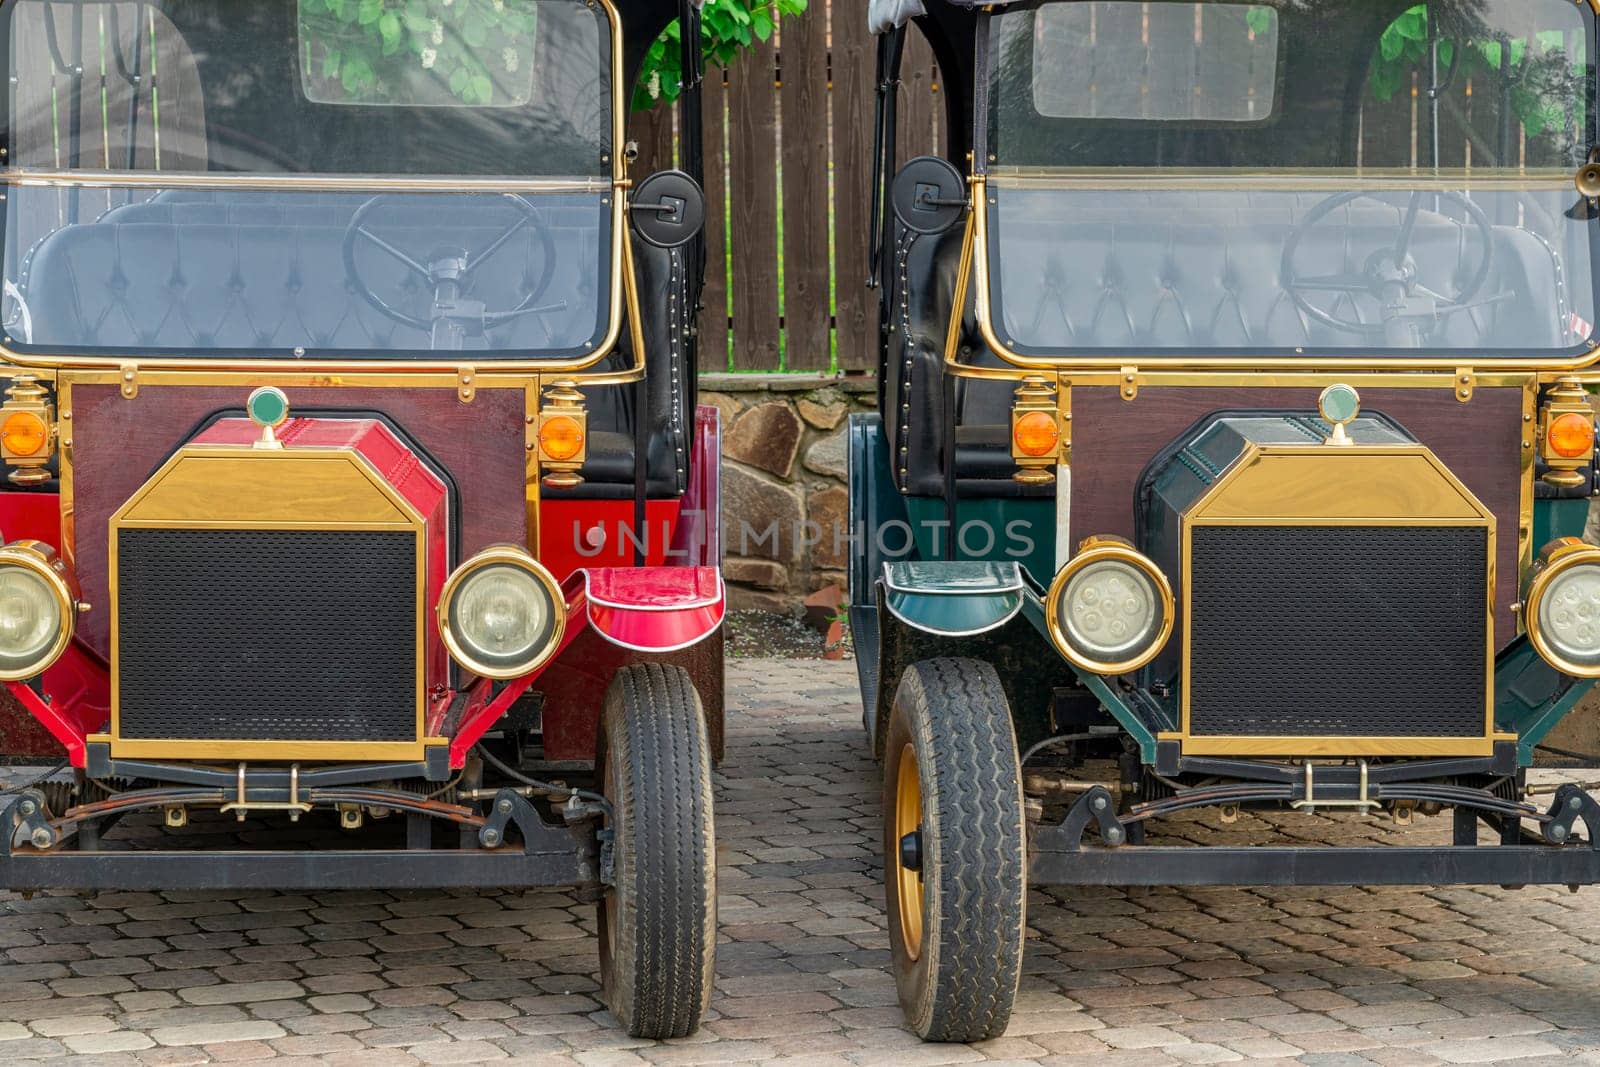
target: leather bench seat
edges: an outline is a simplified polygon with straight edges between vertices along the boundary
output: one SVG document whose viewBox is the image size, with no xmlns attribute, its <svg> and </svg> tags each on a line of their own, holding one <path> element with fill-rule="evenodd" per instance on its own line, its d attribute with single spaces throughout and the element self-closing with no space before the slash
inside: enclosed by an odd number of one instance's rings
<svg viewBox="0 0 1600 1067">
<path fill-rule="evenodd" d="M 63 227 L 37 244 L 22 279 L 36 345 L 75 349 L 347 349 L 375 357 L 427 356 L 432 350 L 428 333 L 394 321 L 374 309 L 346 278 L 342 248 L 348 221 L 367 194 L 217 193 L 209 190 L 171 190 L 147 202 L 120 205 L 92 223 Z M 538 305 L 566 304 L 564 310 L 520 317 L 466 341 L 466 352 L 578 349 L 595 336 L 603 281 L 601 210 L 591 197 L 535 203 L 560 260 Z M 695 391 L 680 350 L 662 337 L 649 345 L 650 427 L 646 478 L 651 497 L 674 496 L 684 490 L 686 440 Z M 519 217 L 519 212 L 495 200 L 438 205 L 425 226 L 403 225 L 400 210 L 379 208 L 370 219 L 369 230 L 421 261 L 439 248 L 486 249 Z M 582 485 L 559 495 L 580 498 L 627 497 L 633 493 L 634 409 L 633 387 L 586 388 L 591 442 Z M 472 280 L 468 295 L 493 310 L 509 310 L 522 300 L 544 269 L 544 246 L 529 226 L 498 248 Z M 433 295 L 425 281 L 363 240 L 356 248 L 364 280 L 390 305 L 417 318 L 428 319 Z M 659 317 L 665 317 L 666 287 L 688 284 L 679 254 L 650 248 L 637 255 L 644 281 L 661 289 Z M 600 369 L 619 370 L 631 361 L 626 351 L 618 351 Z M 646 305 L 646 334 L 653 325 L 654 305 Z"/>
<path fill-rule="evenodd" d="M 998 333 L 1019 348 L 1137 353 L 1140 363 L 1151 363 L 1161 349 L 1353 347 L 1373 345 L 1372 335 L 1338 331 L 1302 313 L 1282 283 L 1283 250 L 1296 226 L 1327 193 L 1053 193 L 1000 189 L 993 258 Z M 941 371 L 947 305 L 959 262 L 959 233 L 907 240 L 900 233 L 898 275 L 907 281 L 900 328 L 892 335 L 884 407 L 902 488 L 915 495 L 943 495 L 944 380 Z M 1548 228 L 1546 204 L 1488 197 L 1483 205 L 1493 221 L 1494 255 L 1489 277 L 1473 302 L 1509 292 L 1505 302 L 1443 317 L 1429 342 L 1468 349 L 1562 347 L 1567 341 L 1555 297 L 1558 273 L 1573 274 L 1572 264 L 1558 266 L 1557 247 L 1531 230 Z M 1009 440 L 1014 384 L 963 379 L 956 388 L 955 474 L 962 497 L 1048 496 L 1055 491 L 1015 483 Z M 1409 198 L 1401 192 L 1389 204 L 1364 199 L 1338 209 L 1304 231 L 1295 261 L 1303 275 L 1361 274 L 1370 254 L 1395 243 Z M 1451 215 L 1448 200 L 1444 212 L 1422 211 L 1410 249 L 1423 284 L 1448 295 L 1456 294 L 1478 269 L 1483 252 L 1480 230 Z M 1374 297 L 1307 291 L 1310 302 L 1342 318 L 1376 324 L 1383 320 Z M 986 347 L 975 325 L 970 297 L 962 332 L 965 361 L 986 366 L 1006 365 Z M 1523 225 L 1499 224 L 1496 215 L 1508 213 Z"/>
</svg>

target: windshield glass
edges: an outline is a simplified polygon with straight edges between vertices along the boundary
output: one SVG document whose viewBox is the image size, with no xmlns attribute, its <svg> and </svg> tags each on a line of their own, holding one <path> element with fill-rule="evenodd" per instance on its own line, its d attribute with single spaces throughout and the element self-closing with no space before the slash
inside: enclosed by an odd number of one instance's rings
<svg viewBox="0 0 1600 1067">
<path fill-rule="evenodd" d="M 246 4 L 196 0 L 15 0 L 0 15 L 7 38 L 3 295 L 0 310 L 7 345 L 23 352 L 116 356 L 421 357 L 441 350 L 486 350 L 509 359 L 586 355 L 606 332 L 611 304 L 611 29 L 603 8 L 576 0 L 259 0 Z M 377 195 L 385 177 L 457 178 L 436 191 Z M 83 173 L 84 185 L 42 176 L 39 171 Z M 144 184 L 119 184 L 123 173 L 139 174 Z"/>
<path fill-rule="evenodd" d="M 1279 0 L 1258 4 L 1092 0 L 1018 5 L 990 19 L 988 146 L 991 176 L 987 217 L 991 315 L 998 335 L 1017 351 L 1354 348 L 1539 354 L 1580 349 L 1595 331 L 1593 220 L 1571 177 L 1589 155 L 1594 87 L 1591 9 L 1565 0 Z"/>
</svg>

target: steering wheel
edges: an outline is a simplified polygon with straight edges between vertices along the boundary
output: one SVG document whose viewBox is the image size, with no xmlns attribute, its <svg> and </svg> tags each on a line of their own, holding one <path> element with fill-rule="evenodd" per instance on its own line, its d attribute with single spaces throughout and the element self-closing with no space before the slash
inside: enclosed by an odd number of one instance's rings
<svg viewBox="0 0 1600 1067">
<path fill-rule="evenodd" d="M 366 201 L 353 215 L 344 234 L 342 251 L 346 274 L 355 289 L 372 307 L 391 320 L 433 335 L 436 347 L 451 347 L 470 334 L 479 334 L 524 315 L 565 310 L 565 301 L 543 307 L 535 305 L 553 280 L 556 264 L 554 241 L 535 208 L 521 195 L 506 193 L 502 197 L 519 211 L 519 217 L 491 242 L 474 252 L 458 247 L 430 251 L 426 265 L 374 233 L 365 225 L 370 214 L 386 202 L 398 199 L 398 194 L 381 194 Z M 530 227 L 541 245 L 543 265 L 539 277 L 523 299 L 510 310 L 489 311 L 481 302 L 462 298 L 462 292 L 473 274 L 518 233 Z M 430 319 L 424 319 L 399 310 L 380 298 L 362 276 L 356 255 L 357 241 L 363 239 L 397 261 L 432 287 L 434 296 Z"/>
<path fill-rule="evenodd" d="M 1420 329 L 1445 316 L 1500 302 L 1514 294 L 1500 293 L 1484 301 L 1473 302 L 1488 281 L 1493 267 L 1494 239 L 1492 225 L 1483 209 L 1462 193 L 1451 191 L 1415 191 L 1411 195 L 1400 230 L 1392 246 L 1381 248 L 1368 257 L 1360 272 L 1327 276 L 1301 277 L 1294 262 L 1303 237 L 1316 225 L 1341 207 L 1366 198 L 1391 207 L 1392 203 L 1364 190 L 1337 194 L 1317 205 L 1296 225 L 1285 245 L 1281 268 L 1281 284 L 1301 311 L 1316 321 L 1337 330 L 1365 335 L 1382 334 L 1398 345 L 1420 345 Z M 1424 200 L 1430 196 L 1460 205 L 1485 250 L 1476 271 L 1453 297 L 1441 294 L 1420 283 L 1417 265 L 1409 252 Z M 1372 323 L 1344 318 L 1310 300 L 1307 293 L 1368 294 L 1379 301 L 1383 321 Z"/>
</svg>

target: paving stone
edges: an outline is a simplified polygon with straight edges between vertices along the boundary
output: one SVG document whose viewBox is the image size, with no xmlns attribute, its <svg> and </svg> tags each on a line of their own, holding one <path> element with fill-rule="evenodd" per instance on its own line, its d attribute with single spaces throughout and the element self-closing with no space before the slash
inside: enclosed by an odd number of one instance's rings
<svg viewBox="0 0 1600 1067">
<path fill-rule="evenodd" d="M 116 1031 L 103 1033 L 87 1033 L 63 1037 L 62 1043 L 73 1052 L 82 1055 L 98 1056 L 112 1053 L 133 1051 L 150 1048 L 155 1044 L 153 1039 L 142 1033 L 126 1031 Z"/>
<path fill-rule="evenodd" d="M 644 1042 L 620 1032 L 597 995 L 594 907 L 563 891 L 42 894 L 29 901 L 0 894 L 0 1064 L 40 1059 L 113 1067 L 178 1067 L 209 1062 L 366 1067 L 505 1061 L 552 1067 L 682 1067 L 728 1063 L 852 1067 L 973 1062 L 1098 1067 L 1240 1062 L 1326 1067 L 1431 1067 L 1439 1063 L 1600 1064 L 1600 1023 L 1593 991 L 1600 976 L 1600 892 L 1539 889 L 1306 887 L 1149 889 L 1043 888 L 1030 893 L 1023 985 L 1006 1036 L 977 1046 L 925 1046 L 903 1027 L 888 962 L 879 855 L 878 768 L 862 748 L 852 663 L 730 660 L 728 758 L 716 773 L 722 932 L 712 1018 L 688 1041 Z M 1153 828 L 1178 840 L 1265 844 L 1281 833 L 1302 841 L 1392 844 L 1402 832 L 1362 817 L 1264 815 L 1224 828 L 1202 815 Z M 1403 834 L 1421 841 L 1448 839 L 1449 819 L 1421 819 Z M 117 834 L 160 829 L 131 816 Z"/>
<path fill-rule="evenodd" d="M 155 1028 L 149 1035 L 158 1043 L 164 1045 L 195 1045 L 252 1040 L 262 1040 L 283 1036 L 285 1031 L 274 1022 L 245 1020 L 231 1023 L 206 1023 Z"/>
</svg>

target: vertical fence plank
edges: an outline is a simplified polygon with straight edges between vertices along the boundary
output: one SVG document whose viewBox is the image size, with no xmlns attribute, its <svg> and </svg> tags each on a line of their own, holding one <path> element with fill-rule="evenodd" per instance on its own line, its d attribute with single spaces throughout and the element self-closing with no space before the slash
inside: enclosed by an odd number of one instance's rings
<svg viewBox="0 0 1600 1067">
<path fill-rule="evenodd" d="M 728 219 L 728 160 L 725 146 L 727 93 L 722 69 L 713 67 L 706 72 L 702 90 L 702 126 L 707 214 L 705 226 L 706 269 L 698 338 L 699 368 L 702 372 L 723 372 L 729 368 Z"/>
<path fill-rule="evenodd" d="M 920 29 L 914 25 L 907 26 L 898 97 L 895 169 L 918 155 L 934 154 L 937 150 L 936 129 L 938 117 L 934 92 L 936 81 L 936 64 L 930 47 Z"/>
<path fill-rule="evenodd" d="M 875 41 L 867 29 L 867 0 L 831 0 L 831 106 L 834 174 L 836 323 L 838 364 L 844 371 L 876 368 L 877 346 L 874 329 L 876 294 L 867 288 L 874 105 Z"/>
<path fill-rule="evenodd" d="M 825 3 L 815 2 L 803 14 L 783 21 L 780 58 L 781 104 L 785 368 L 791 370 L 827 370 L 831 363 L 831 319 L 828 260 L 829 192 L 826 69 L 827 24 Z"/>
<path fill-rule="evenodd" d="M 656 171 L 674 167 L 674 141 L 673 114 L 675 105 L 662 103 L 645 112 L 634 112 L 629 117 L 629 137 L 638 144 L 638 156 L 629 170 L 636 181 Z"/>
<path fill-rule="evenodd" d="M 731 192 L 729 247 L 732 259 L 733 327 L 736 365 L 741 369 L 772 370 L 780 369 L 777 216 L 777 163 L 775 69 L 775 51 L 770 42 L 759 42 L 736 61 L 729 77 L 729 180 Z"/>
</svg>

